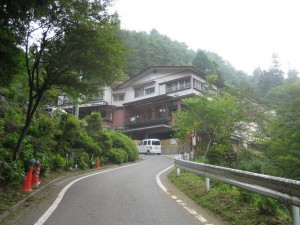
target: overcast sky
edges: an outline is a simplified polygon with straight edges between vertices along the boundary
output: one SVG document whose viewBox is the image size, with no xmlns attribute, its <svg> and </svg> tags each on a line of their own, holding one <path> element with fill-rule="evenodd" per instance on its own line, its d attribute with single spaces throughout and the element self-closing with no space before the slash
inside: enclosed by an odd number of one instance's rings
<svg viewBox="0 0 300 225">
<path fill-rule="evenodd" d="M 273 53 L 278 53 L 283 71 L 289 68 L 296 69 L 300 72 L 300 0 L 115 0 L 114 8 L 120 16 L 122 30 L 123 29 L 148 32 L 155 28 L 161 34 L 167 36 L 173 40 L 186 43 L 191 49 L 195 50 L 200 49 L 217 53 L 225 60 L 229 62 L 236 68 L 251 74 L 255 68 L 260 67 L 266 70 L 271 64 Z"/>
</svg>

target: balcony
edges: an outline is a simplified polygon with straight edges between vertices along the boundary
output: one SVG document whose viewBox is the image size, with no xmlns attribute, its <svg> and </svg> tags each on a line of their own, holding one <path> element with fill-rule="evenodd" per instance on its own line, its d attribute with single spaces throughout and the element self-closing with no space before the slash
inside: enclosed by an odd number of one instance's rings
<svg viewBox="0 0 300 225">
<path fill-rule="evenodd" d="M 125 127 L 134 128 L 140 127 L 149 126 L 160 124 L 164 124 L 168 125 L 171 121 L 172 120 L 172 116 L 171 115 L 167 115 L 167 112 L 162 110 L 162 112 L 152 112 L 150 117 L 150 114 L 142 114 L 134 115 L 126 117 L 124 123 Z"/>
</svg>

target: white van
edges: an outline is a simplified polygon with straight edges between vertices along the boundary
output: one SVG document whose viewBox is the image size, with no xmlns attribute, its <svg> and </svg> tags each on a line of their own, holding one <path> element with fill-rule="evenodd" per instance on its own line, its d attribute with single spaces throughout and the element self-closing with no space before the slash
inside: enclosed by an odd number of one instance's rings
<svg viewBox="0 0 300 225">
<path fill-rule="evenodd" d="M 146 155 L 155 154 L 161 154 L 161 144 L 159 139 L 145 139 L 141 141 L 140 141 L 138 145 L 138 152 L 141 154 L 148 154 Z"/>
</svg>

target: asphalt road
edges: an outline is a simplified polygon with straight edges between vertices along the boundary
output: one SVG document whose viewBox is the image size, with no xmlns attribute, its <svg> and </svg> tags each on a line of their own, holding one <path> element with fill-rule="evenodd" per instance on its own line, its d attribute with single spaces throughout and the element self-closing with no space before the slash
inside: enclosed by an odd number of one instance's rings
<svg viewBox="0 0 300 225">
<path fill-rule="evenodd" d="M 33 208 L 19 212 L 19 216 L 16 215 L 16 219 L 10 221 L 3 224 L 38 225 L 89 225 L 93 224 L 104 225 L 184 225 L 182 224 L 197 225 L 201 224 L 210 225 L 219 225 L 223 224 L 214 216 L 204 211 L 174 189 L 174 187 L 170 187 L 165 176 L 171 169 L 165 170 L 173 165 L 173 158 L 165 156 L 140 156 L 144 159 L 137 163 L 113 167 L 74 177 L 65 179 L 57 183 L 51 188 L 46 189 L 39 195 L 35 197 L 36 204 Z"/>
</svg>

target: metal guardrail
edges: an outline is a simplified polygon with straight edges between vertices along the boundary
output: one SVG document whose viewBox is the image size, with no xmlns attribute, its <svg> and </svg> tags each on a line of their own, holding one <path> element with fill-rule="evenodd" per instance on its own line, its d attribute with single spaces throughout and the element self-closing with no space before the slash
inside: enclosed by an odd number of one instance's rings
<svg viewBox="0 0 300 225">
<path fill-rule="evenodd" d="M 293 210 L 293 214 L 294 224 L 300 225 L 299 207 L 300 205 L 300 181 L 293 180 L 279 177 L 272 176 L 261 174 L 245 171 L 234 169 L 211 165 L 203 163 L 198 163 L 190 161 L 179 159 L 175 159 L 174 167 L 180 168 L 205 177 L 214 180 L 219 181 L 244 189 L 277 199 L 282 202 L 292 205 Z"/>
</svg>

